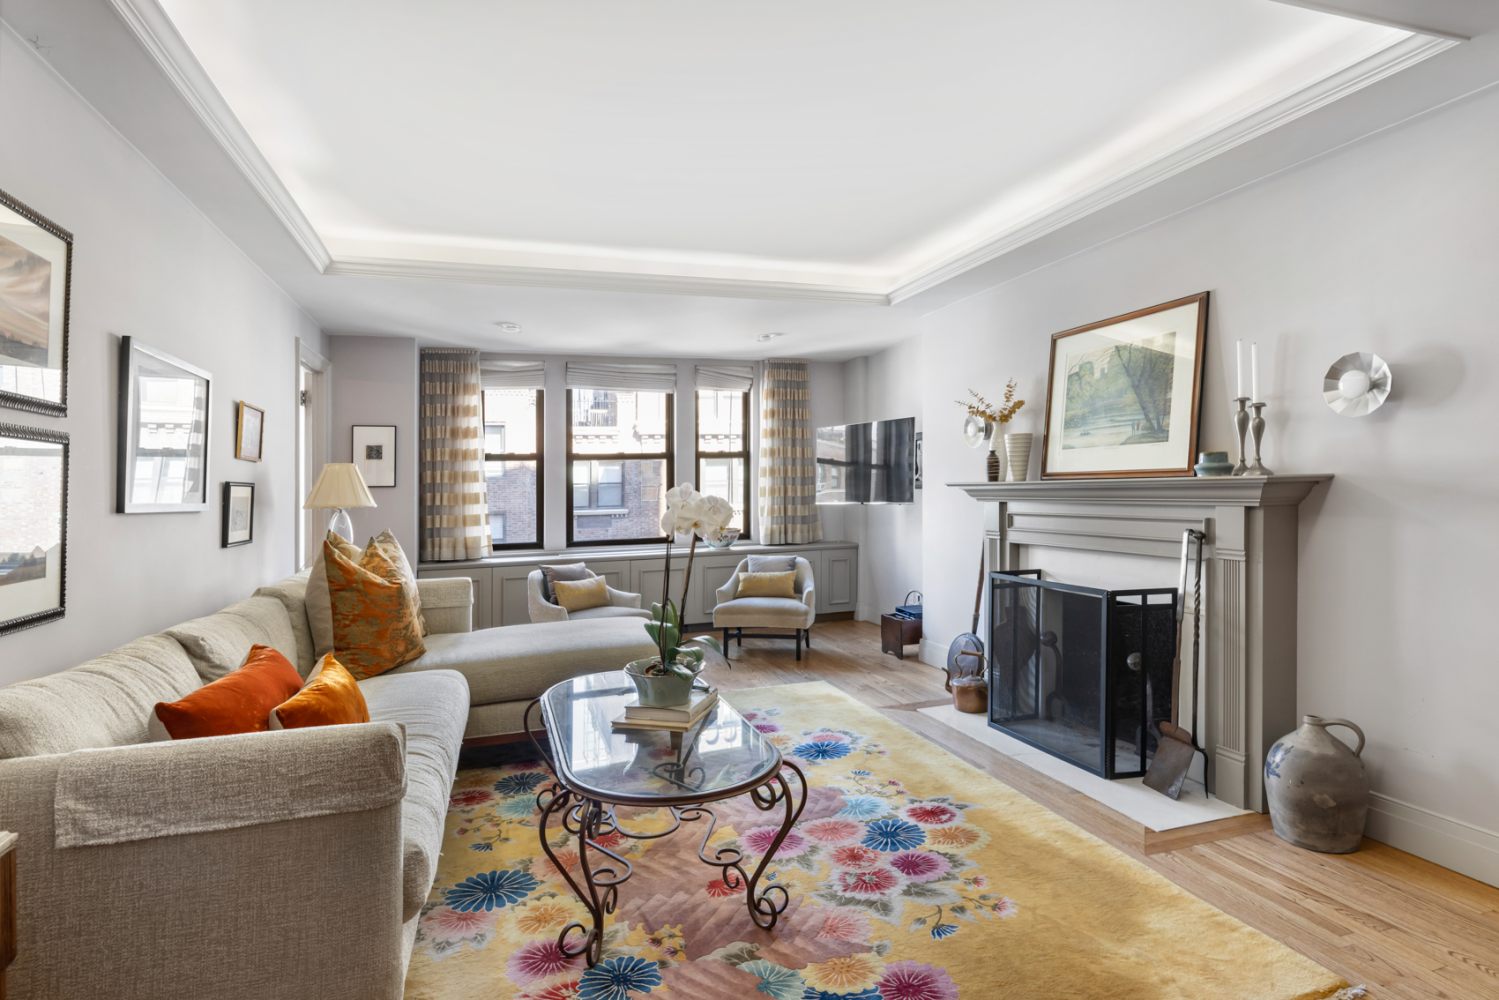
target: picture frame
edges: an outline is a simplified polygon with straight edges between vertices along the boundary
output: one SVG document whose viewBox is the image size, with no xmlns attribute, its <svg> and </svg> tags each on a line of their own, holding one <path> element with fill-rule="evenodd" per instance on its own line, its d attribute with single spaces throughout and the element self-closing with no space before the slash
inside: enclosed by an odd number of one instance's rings
<svg viewBox="0 0 1499 1000">
<path fill-rule="evenodd" d="M 225 481 L 222 486 L 222 504 L 221 547 L 226 548 L 250 544 L 253 540 L 255 483 Z"/>
<path fill-rule="evenodd" d="M 1054 334 L 1051 342 L 1042 462 L 1042 479 L 1191 476 L 1198 440 L 1204 351 L 1209 293 L 1203 292 Z"/>
<path fill-rule="evenodd" d="M 352 427 L 351 454 L 354 461 L 369 488 L 396 487 L 396 454 L 397 428 L 393 425 L 356 425 Z"/>
<path fill-rule="evenodd" d="M 67 369 L 73 235 L 0 189 L 0 406 L 56 417 L 67 416 Z"/>
<path fill-rule="evenodd" d="M 62 432 L 0 422 L 0 636 L 57 620 L 65 616 L 69 435 Z"/>
<path fill-rule="evenodd" d="M 235 459 L 257 462 L 262 461 L 262 452 L 265 410 L 242 401 L 238 404 Z"/>
<path fill-rule="evenodd" d="M 116 513 L 163 513 L 208 510 L 209 456 L 212 374 L 129 336 L 120 339 L 117 433 Z"/>
</svg>

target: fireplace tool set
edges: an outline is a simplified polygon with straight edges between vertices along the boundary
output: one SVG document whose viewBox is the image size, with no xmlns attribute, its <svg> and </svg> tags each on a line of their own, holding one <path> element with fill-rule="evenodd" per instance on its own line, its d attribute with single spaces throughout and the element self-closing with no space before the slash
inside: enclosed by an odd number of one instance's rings
<svg viewBox="0 0 1499 1000">
<path fill-rule="evenodd" d="M 1174 800 L 1178 798 L 1196 753 L 1202 752 L 1206 761 L 1206 751 L 1197 743 L 1194 733 L 1198 728 L 1198 708 L 1200 644 L 1201 589 L 1204 533 L 1184 528 L 1181 554 L 1179 596 L 1176 612 L 1176 650 L 1172 669 L 1171 720 L 1159 723 L 1160 737 L 1150 766 L 1143 779 L 1144 784 Z M 1196 546 L 1195 570 L 1193 588 L 1192 705 L 1192 727 L 1189 731 L 1180 726 L 1182 621 L 1186 602 L 1186 586 L 1189 555 L 1193 541 Z"/>
<path fill-rule="evenodd" d="M 953 695 L 954 707 L 959 711 L 972 714 L 986 713 L 988 708 L 988 686 L 986 676 L 986 661 L 983 641 L 977 636 L 985 578 L 984 554 L 981 550 L 978 582 L 971 631 L 955 638 L 950 646 L 947 659 L 945 689 Z"/>
</svg>

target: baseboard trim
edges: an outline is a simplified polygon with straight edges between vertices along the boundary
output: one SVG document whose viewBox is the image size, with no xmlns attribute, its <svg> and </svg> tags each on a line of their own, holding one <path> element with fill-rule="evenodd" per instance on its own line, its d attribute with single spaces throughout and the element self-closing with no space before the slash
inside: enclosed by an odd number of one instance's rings
<svg viewBox="0 0 1499 1000">
<path fill-rule="evenodd" d="M 1377 792 L 1372 792 L 1365 833 L 1368 837 L 1499 888 L 1499 833 L 1494 832 Z"/>
<path fill-rule="evenodd" d="M 947 649 L 933 640 L 922 638 L 919 648 L 919 658 L 921 662 L 940 668 L 945 669 Z"/>
<path fill-rule="evenodd" d="M 879 624 L 880 615 L 876 607 L 870 603 L 858 602 L 856 606 L 855 616 L 856 620 Z"/>
</svg>

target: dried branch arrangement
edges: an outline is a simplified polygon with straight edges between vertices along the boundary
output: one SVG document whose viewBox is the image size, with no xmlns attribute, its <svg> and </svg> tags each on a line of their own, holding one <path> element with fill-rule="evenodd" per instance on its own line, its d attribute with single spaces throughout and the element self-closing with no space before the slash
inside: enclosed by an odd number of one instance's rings
<svg viewBox="0 0 1499 1000">
<path fill-rule="evenodd" d="M 998 406 L 989 402 L 982 396 L 970 389 L 970 395 L 974 398 L 972 402 L 960 400 L 956 401 L 961 406 L 972 416 L 997 424 L 1007 424 L 1024 405 L 1026 401 L 1014 399 L 1017 383 L 1012 378 L 1007 384 L 1002 404 Z"/>
</svg>

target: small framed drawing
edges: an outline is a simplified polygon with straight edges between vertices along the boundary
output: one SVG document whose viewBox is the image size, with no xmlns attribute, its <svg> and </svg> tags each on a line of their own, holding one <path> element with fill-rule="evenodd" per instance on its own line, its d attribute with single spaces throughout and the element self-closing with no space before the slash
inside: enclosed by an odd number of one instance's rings
<svg viewBox="0 0 1499 1000">
<path fill-rule="evenodd" d="M 120 343 L 117 458 L 117 513 L 136 513 L 199 511 L 208 509 L 208 454 L 211 374 L 126 335 Z"/>
<path fill-rule="evenodd" d="M 243 460 L 258 462 L 262 460 L 264 413 L 262 409 L 241 401 L 238 408 L 238 413 L 235 458 Z"/>
<path fill-rule="evenodd" d="M 222 506 L 222 547 L 232 547 L 249 544 L 253 541 L 254 496 L 255 487 L 253 483 L 224 482 Z"/>
<path fill-rule="evenodd" d="M 396 483 L 396 426 L 379 426 L 357 425 L 352 427 L 352 453 L 353 459 L 368 487 L 394 487 Z"/>
<path fill-rule="evenodd" d="M 72 235 L 0 190 L 0 405 L 52 416 L 66 416 L 66 378 Z"/>
<path fill-rule="evenodd" d="M 65 610 L 65 571 L 69 438 L 65 433 L 0 422 L 0 636 L 62 618 Z"/>
<path fill-rule="evenodd" d="M 1042 479 L 1191 476 L 1197 443 L 1208 293 L 1204 292 L 1056 334 L 1052 337 L 1042 465 Z"/>
</svg>

